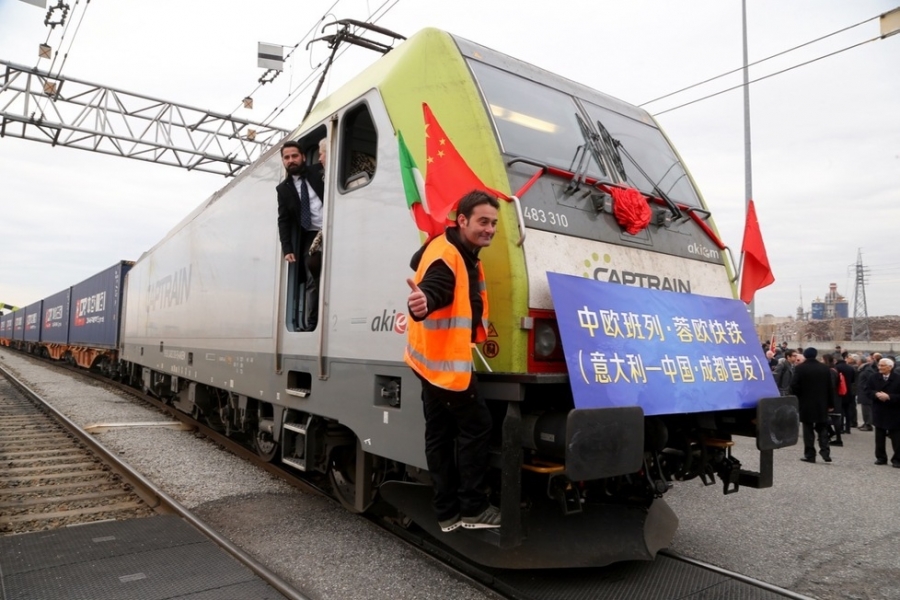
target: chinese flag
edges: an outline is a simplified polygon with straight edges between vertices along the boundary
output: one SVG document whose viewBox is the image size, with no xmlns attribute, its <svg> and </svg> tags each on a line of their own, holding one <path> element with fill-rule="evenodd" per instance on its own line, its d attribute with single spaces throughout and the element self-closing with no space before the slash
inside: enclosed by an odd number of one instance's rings
<svg viewBox="0 0 900 600">
<path fill-rule="evenodd" d="M 756 291 L 773 283 L 775 279 L 772 273 L 763 241 L 753 201 L 749 202 L 744 235 L 742 245 L 743 262 L 740 292 L 740 299 L 748 304 L 752 301 Z"/>
<path fill-rule="evenodd" d="M 446 222 L 448 213 L 455 208 L 458 201 L 466 194 L 474 190 L 489 190 L 474 173 L 456 149 L 437 121 L 427 104 L 423 102 L 426 142 L 426 165 L 425 188 L 426 201 L 431 218 L 442 224 Z"/>
</svg>

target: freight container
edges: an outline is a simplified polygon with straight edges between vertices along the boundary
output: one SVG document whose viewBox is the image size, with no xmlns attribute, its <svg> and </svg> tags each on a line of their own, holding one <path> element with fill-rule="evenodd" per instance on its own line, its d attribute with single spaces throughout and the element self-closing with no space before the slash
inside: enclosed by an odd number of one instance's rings
<svg viewBox="0 0 900 600">
<path fill-rule="evenodd" d="M 13 321 L 13 314 L 10 312 L 0 317 L 0 341 L 3 341 L 3 345 L 8 345 L 8 342 L 12 339 Z"/>
<path fill-rule="evenodd" d="M 71 288 L 66 289 L 43 300 L 43 312 L 41 342 L 48 343 L 64 344 L 68 343 L 69 320 Z"/>
<path fill-rule="evenodd" d="M 134 263 L 129 261 L 120 262 L 80 283 L 71 287 L 69 330 L 69 346 L 115 349 L 119 339 L 119 308 L 121 304 L 124 276 Z"/>
<path fill-rule="evenodd" d="M 24 328 L 25 312 L 24 308 L 20 308 L 13 313 L 13 335 L 12 337 L 13 341 L 21 342 L 24 338 Z"/>
<path fill-rule="evenodd" d="M 25 307 L 25 317 L 23 338 L 25 342 L 38 343 L 41 341 L 41 329 L 42 301 L 38 301 Z"/>
</svg>

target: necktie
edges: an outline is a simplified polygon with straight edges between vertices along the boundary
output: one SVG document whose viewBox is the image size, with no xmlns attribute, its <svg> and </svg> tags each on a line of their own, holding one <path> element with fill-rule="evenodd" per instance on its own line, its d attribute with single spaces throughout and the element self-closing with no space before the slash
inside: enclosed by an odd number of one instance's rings
<svg viewBox="0 0 900 600">
<path fill-rule="evenodd" d="M 300 195 L 300 223 L 302 228 L 306 230 L 311 229 L 311 223 L 310 200 L 308 188 L 305 178 L 301 178 Z"/>
</svg>

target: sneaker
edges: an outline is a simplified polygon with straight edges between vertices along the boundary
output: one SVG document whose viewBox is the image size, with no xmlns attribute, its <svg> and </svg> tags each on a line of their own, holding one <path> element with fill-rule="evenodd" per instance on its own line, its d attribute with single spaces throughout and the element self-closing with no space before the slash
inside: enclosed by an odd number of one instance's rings
<svg viewBox="0 0 900 600">
<path fill-rule="evenodd" d="M 450 518 L 445 520 L 440 520 L 439 523 L 442 532 L 448 533 L 454 531 L 462 525 L 459 513 Z"/>
<path fill-rule="evenodd" d="M 468 517 L 462 517 L 462 527 L 469 529 L 475 529 L 498 528 L 501 526 L 501 514 L 498 508 L 489 505 L 482 513 L 476 516 Z"/>
</svg>

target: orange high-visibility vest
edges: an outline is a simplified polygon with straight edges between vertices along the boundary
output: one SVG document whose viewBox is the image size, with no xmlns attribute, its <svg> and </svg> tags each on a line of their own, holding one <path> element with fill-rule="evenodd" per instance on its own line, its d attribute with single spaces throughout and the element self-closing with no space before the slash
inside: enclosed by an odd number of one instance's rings
<svg viewBox="0 0 900 600">
<path fill-rule="evenodd" d="M 416 284 L 421 282 L 429 266 L 437 260 L 443 260 L 455 274 L 455 286 L 452 304 L 430 313 L 423 321 L 408 320 L 408 340 L 404 360 L 414 370 L 430 383 L 438 387 L 455 391 L 463 391 L 469 387 L 473 368 L 472 351 L 472 312 L 469 294 L 469 278 L 464 259 L 457 248 L 448 241 L 444 234 L 429 243 L 423 255 L 415 275 Z M 488 302 L 482 264 L 477 264 L 479 279 L 479 291 L 483 305 L 482 321 L 476 327 L 475 342 L 482 342 L 487 338 Z"/>
</svg>

